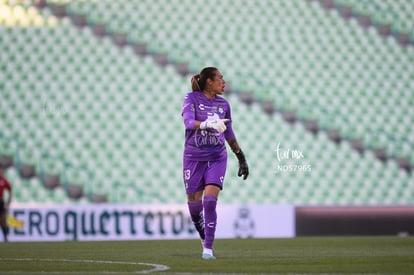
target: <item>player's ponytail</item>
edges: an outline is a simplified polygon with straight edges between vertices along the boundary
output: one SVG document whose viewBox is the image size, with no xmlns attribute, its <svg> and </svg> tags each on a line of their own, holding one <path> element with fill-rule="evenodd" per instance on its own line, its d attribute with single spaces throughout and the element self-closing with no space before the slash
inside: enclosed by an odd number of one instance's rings
<svg viewBox="0 0 414 275">
<path fill-rule="evenodd" d="M 200 76 L 201 75 L 198 74 L 194 75 L 191 79 L 191 83 L 193 93 L 195 91 L 201 91 L 200 85 L 199 84 Z"/>
<path fill-rule="evenodd" d="M 203 91 L 205 88 L 205 86 L 208 78 L 209 79 L 214 80 L 215 75 L 217 70 L 217 68 L 213 67 L 207 67 L 203 69 L 202 69 L 200 73 L 195 75 L 191 78 L 192 91 Z"/>
</svg>

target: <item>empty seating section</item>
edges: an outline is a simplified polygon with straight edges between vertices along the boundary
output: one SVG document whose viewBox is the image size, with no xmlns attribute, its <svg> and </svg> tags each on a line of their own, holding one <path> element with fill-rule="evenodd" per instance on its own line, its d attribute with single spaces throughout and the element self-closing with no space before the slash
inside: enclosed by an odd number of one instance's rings
<svg viewBox="0 0 414 275">
<path fill-rule="evenodd" d="M 5 175 L 9 180 L 12 184 L 13 190 L 13 204 L 20 203 L 31 204 L 35 204 L 40 202 L 46 204 L 55 204 L 76 203 L 80 203 L 77 201 L 71 201 L 68 197 L 63 187 L 60 187 L 53 190 L 46 190 L 41 182 L 38 178 L 28 179 L 23 179 L 19 176 L 18 171 L 14 168 L 10 168 L 6 170 Z"/>
<path fill-rule="evenodd" d="M 250 107 L 237 103 L 236 97 L 230 97 L 234 110 L 234 121 L 244 121 L 235 125 L 237 133 L 243 133 L 239 141 L 244 145 L 243 140 L 248 140 L 248 157 L 252 171 L 251 180 L 245 183 L 231 177 L 227 181 L 226 189 L 222 196 L 230 201 L 232 195 L 243 202 L 290 203 L 309 205 L 377 204 L 379 200 L 383 204 L 397 204 L 403 202 L 408 203 L 412 200 L 413 190 L 413 178 L 405 172 L 399 169 L 393 161 L 385 165 L 379 162 L 372 153 L 368 152 L 362 156 L 350 148 L 349 143 L 343 143 L 336 145 L 330 141 L 324 133 L 313 136 L 299 124 L 289 125 L 278 115 L 270 117 L 263 117 L 259 105 L 254 105 Z M 279 160 L 276 151 L 279 145 L 280 150 L 301 151 L 304 157 L 297 160 L 293 159 L 287 160 Z M 236 165 L 235 161 L 229 161 L 229 174 L 236 170 Z M 288 171 L 290 162 L 294 164 L 291 169 L 297 169 L 297 171 Z M 272 132 L 268 130 L 269 125 L 273 125 Z"/>
<path fill-rule="evenodd" d="M 180 114 L 182 98 L 190 88 L 189 77 L 179 76 L 171 65 L 160 67 L 150 56 L 138 58 L 130 47 L 120 48 L 113 45 L 110 37 L 96 38 L 89 27 L 79 29 L 73 26 L 68 18 L 56 19 L 49 10 L 17 5 L 3 0 L 1 5 L 6 6 L 10 14 L 0 22 L 2 68 L 5 80 L 0 107 L 0 154 L 12 154 L 24 163 L 35 165 L 37 172 L 60 175 L 61 181 L 82 185 L 86 192 L 106 194 L 112 203 L 180 203 L 185 201 L 181 169 L 183 138 L 184 132 Z M 384 147 L 397 156 L 409 156 L 414 160 L 412 140 L 414 135 L 411 125 L 414 117 L 412 89 L 414 53 L 412 47 L 402 48 L 392 39 L 384 41 L 372 30 L 362 30 L 355 21 L 343 21 L 334 13 L 326 13 L 316 2 L 294 1 L 218 1 L 207 5 L 202 1 L 179 0 L 169 1 L 142 0 L 138 1 L 66 1 L 70 12 L 87 14 L 90 22 L 104 24 L 112 31 L 126 33 L 131 41 L 147 43 L 151 52 L 168 54 L 173 61 L 188 62 L 192 71 L 199 71 L 202 66 L 213 65 L 221 69 L 227 82 L 236 90 L 253 92 L 255 98 L 273 101 L 279 109 L 296 110 L 303 119 L 316 119 L 326 128 L 337 128 L 347 137 L 363 137 L 366 145 Z M 230 152 L 225 189 L 221 196 L 222 203 L 293 203 L 297 205 L 343 205 L 412 204 L 414 200 L 414 176 L 399 169 L 395 161 L 382 163 L 370 152 L 360 155 L 345 142 L 338 145 L 330 141 L 324 132 L 312 136 L 301 124 L 287 124 L 278 113 L 272 117 L 263 113 L 259 104 L 246 105 L 235 94 L 227 96 L 233 108 L 234 126 L 251 168 L 251 176 L 246 183 L 237 178 L 237 160 Z M 38 178 L 27 180 L 20 178 L 15 168 L 10 168 L 6 174 L 15 185 L 17 202 L 72 203 L 62 187 L 46 191 Z M 300 151 L 304 157 L 298 159 L 278 160 L 277 147 L 283 150 Z M 301 170 L 305 165 L 307 171 L 287 171 L 288 167 Z M 15 19 L 15 9 L 25 19 Z"/>
<path fill-rule="evenodd" d="M 39 28 L 34 26 L 2 28 L 2 38 L 5 43 L 3 60 L 6 65 L 4 77 L 9 80 L 5 85 L 4 99 L 1 110 L 1 132 L 7 137 L 12 137 L 10 142 L 2 142 L 7 153 L 15 153 L 18 146 L 18 156 L 22 162 L 35 165 L 38 172 L 42 172 L 61 175 L 64 181 L 83 185 L 85 191 L 92 190 L 112 196 L 116 196 L 116 190 L 111 190 L 112 182 L 133 186 L 136 194 L 151 188 L 151 179 L 161 175 L 165 178 L 180 178 L 181 159 L 179 155 L 182 147 L 182 123 L 170 115 L 175 114 L 179 117 L 182 95 L 189 87 L 171 68 L 160 68 L 149 58 L 140 60 L 133 54 L 131 49 L 119 50 L 107 39 L 100 40 L 94 37 L 87 28 L 80 31 L 72 26 L 67 19 L 63 19 L 58 25 Z M 142 198 L 153 201 L 157 200 L 156 196 Z M 141 179 L 145 184 L 134 184 Z M 177 152 L 168 149 L 177 148 Z"/>
<path fill-rule="evenodd" d="M 334 0 L 337 4 L 351 6 L 356 14 L 370 15 L 373 20 L 373 23 L 378 24 L 384 24 L 389 25 L 394 32 L 402 32 L 410 34 L 412 41 L 414 41 L 414 22 L 413 18 L 414 10 L 414 4 L 412 1 L 398 0 L 367 1 L 350 0 Z"/>
<path fill-rule="evenodd" d="M 69 6 L 70 11 L 87 15 L 92 22 L 107 24 L 111 30 L 126 33 L 131 41 L 148 43 L 150 51 L 168 53 L 171 60 L 188 62 L 193 72 L 205 65 L 214 64 L 222 68 L 232 87 L 238 90 L 252 92 L 256 98 L 273 101 L 280 110 L 296 110 L 301 119 L 317 119 L 322 128 L 338 129 L 343 136 L 351 138 L 362 138 L 365 146 L 386 149 L 388 154 L 398 157 L 408 157 L 406 148 L 413 148 L 412 138 L 414 134 L 410 123 L 398 123 L 398 121 L 414 121 L 414 113 L 410 107 L 414 104 L 410 91 L 414 84 L 413 72 L 414 47 L 402 48 L 393 39 L 383 40 L 372 27 L 365 30 L 359 26 L 355 18 L 345 22 L 337 13 L 324 11 L 317 1 L 307 2 L 302 0 L 262 1 L 233 0 L 207 5 L 202 1 L 177 0 L 168 2 L 148 0 L 144 1 L 72 1 Z M 351 5 L 368 13 L 373 9 L 362 8 L 371 6 L 368 1 L 349 1 Z M 375 1 L 394 6 L 396 10 L 401 10 L 402 1 Z M 403 20 L 413 23 L 412 13 L 408 13 Z"/>
</svg>

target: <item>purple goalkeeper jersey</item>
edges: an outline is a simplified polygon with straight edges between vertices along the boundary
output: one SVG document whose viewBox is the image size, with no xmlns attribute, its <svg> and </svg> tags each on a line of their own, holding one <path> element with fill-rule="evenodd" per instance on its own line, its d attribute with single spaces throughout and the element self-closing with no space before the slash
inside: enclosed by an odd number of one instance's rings
<svg viewBox="0 0 414 275">
<path fill-rule="evenodd" d="M 231 114 L 231 109 L 228 101 L 219 95 L 212 99 L 207 98 L 202 92 L 195 91 L 187 94 L 184 99 L 182 109 L 182 114 L 185 126 L 185 135 L 184 158 L 188 160 L 201 161 L 210 161 L 219 159 L 227 156 L 225 141 L 235 137 L 232 127 Z M 195 121 L 200 121 L 221 119 L 225 118 L 231 120 L 225 124 L 227 128 L 225 132 L 220 134 L 216 130 L 212 129 L 200 130 L 202 129 L 195 129 Z"/>
</svg>

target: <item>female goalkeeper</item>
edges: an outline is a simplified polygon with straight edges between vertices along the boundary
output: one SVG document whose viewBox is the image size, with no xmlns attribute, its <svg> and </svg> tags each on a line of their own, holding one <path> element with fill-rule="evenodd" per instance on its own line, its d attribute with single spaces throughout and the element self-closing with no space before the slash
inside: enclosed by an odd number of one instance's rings
<svg viewBox="0 0 414 275">
<path fill-rule="evenodd" d="M 218 196 L 223 187 L 223 183 L 226 171 L 227 160 L 226 141 L 238 159 L 239 163 L 238 176 L 243 176 L 244 180 L 249 176 L 249 169 L 244 155 L 239 146 L 232 128 L 231 111 L 230 104 L 220 95 L 224 92 L 225 82 L 222 75 L 218 69 L 213 67 L 207 67 L 191 78 L 192 91 L 185 96 L 182 108 L 182 112 L 185 128 L 185 142 L 183 160 L 183 176 L 188 202 L 189 211 L 193 222 L 201 238 L 203 245 L 202 259 L 215 259 L 213 252 L 213 244 L 215 235 L 217 216 L 216 208 Z"/>
</svg>

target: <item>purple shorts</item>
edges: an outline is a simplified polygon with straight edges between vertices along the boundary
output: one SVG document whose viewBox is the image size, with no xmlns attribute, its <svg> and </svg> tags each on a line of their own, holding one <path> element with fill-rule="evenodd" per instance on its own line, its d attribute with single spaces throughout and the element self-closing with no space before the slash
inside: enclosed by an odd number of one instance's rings
<svg viewBox="0 0 414 275">
<path fill-rule="evenodd" d="M 223 183 L 226 171 L 227 162 L 227 158 L 223 158 L 218 160 L 212 161 L 198 161 L 184 160 L 183 167 L 183 177 L 186 190 L 186 193 L 189 194 L 195 193 L 199 191 L 204 190 L 205 186 L 210 184 L 218 186 L 221 190 L 223 187 Z"/>
</svg>

